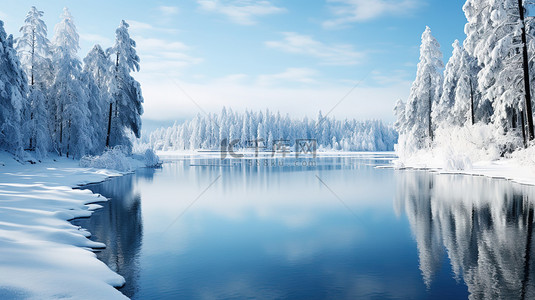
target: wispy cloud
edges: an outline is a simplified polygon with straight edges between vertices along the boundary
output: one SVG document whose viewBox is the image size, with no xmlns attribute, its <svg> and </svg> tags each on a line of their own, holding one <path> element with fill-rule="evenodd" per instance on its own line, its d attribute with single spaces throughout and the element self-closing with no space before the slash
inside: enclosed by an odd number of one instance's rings
<svg viewBox="0 0 535 300">
<path fill-rule="evenodd" d="M 272 74 L 267 74 L 259 75 L 257 83 L 262 86 L 279 85 L 287 83 L 293 83 L 310 84 L 317 83 L 317 80 L 315 78 L 319 73 L 318 71 L 313 69 L 307 68 L 287 68 L 286 70 L 280 73 Z"/>
<path fill-rule="evenodd" d="M 310 36 L 300 34 L 293 32 L 284 33 L 284 39 L 280 41 L 268 41 L 264 43 L 269 47 L 290 53 L 307 55 L 320 59 L 321 64 L 330 65 L 354 65 L 360 62 L 364 58 L 364 53 L 362 52 L 355 51 L 351 45 L 328 45 L 316 40 Z"/>
<path fill-rule="evenodd" d="M 174 6 L 160 6 L 157 8 L 162 14 L 163 15 L 168 17 L 171 16 L 178 14 L 179 10 L 178 7 Z"/>
<path fill-rule="evenodd" d="M 201 63 L 204 59 L 190 55 L 192 49 L 184 43 L 177 41 L 175 36 L 176 30 L 155 26 L 151 24 L 132 20 L 128 20 L 132 37 L 136 42 L 138 54 L 142 62 L 142 73 L 146 75 L 160 75 L 175 76 L 181 74 L 184 68 L 193 65 Z M 156 38 L 152 37 L 154 31 L 159 31 L 165 38 Z"/>
<path fill-rule="evenodd" d="M 210 12 L 218 13 L 224 15 L 229 18 L 232 22 L 243 25 L 252 25 L 256 23 L 256 17 L 286 12 L 285 8 L 275 6 L 271 1 L 265 0 L 197 0 L 198 3 L 203 10 Z"/>
<path fill-rule="evenodd" d="M 335 17 L 322 23 L 325 28 L 333 28 L 357 22 L 363 22 L 385 16 L 394 15 L 406 15 L 411 13 L 423 5 L 422 0 L 326 0 L 330 3 L 329 8 L 334 16 Z"/>
<path fill-rule="evenodd" d="M 177 29 L 160 27 L 152 25 L 153 24 L 132 20 L 128 20 L 126 21 L 130 26 L 130 30 L 134 32 L 147 32 L 149 33 L 157 31 L 158 32 L 166 33 L 171 34 L 176 33 L 179 31 Z"/>
<path fill-rule="evenodd" d="M 177 41 L 171 42 L 167 40 L 155 38 L 147 38 L 140 35 L 136 35 L 132 37 L 136 41 L 137 49 L 141 59 L 144 60 L 143 65 L 143 72 L 164 74 L 173 75 L 179 74 L 182 69 L 189 66 L 203 62 L 202 58 L 195 57 L 188 54 L 191 49 L 186 45 Z"/>
</svg>

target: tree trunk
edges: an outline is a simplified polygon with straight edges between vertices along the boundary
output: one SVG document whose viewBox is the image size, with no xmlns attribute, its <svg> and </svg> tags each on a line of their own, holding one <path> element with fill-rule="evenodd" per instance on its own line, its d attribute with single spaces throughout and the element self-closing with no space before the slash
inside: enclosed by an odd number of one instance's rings
<svg viewBox="0 0 535 300">
<path fill-rule="evenodd" d="M 512 129 L 516 129 L 517 127 L 517 114 L 516 109 L 513 109 L 512 116 Z"/>
<path fill-rule="evenodd" d="M 522 110 L 520 116 L 521 120 L 522 132 L 524 147 L 527 147 L 526 133 L 524 113 Z"/>
<path fill-rule="evenodd" d="M 474 125 L 475 123 L 475 117 L 474 100 L 474 96 L 472 82 L 472 78 L 469 79 L 470 89 L 471 107 L 471 124 Z"/>
<path fill-rule="evenodd" d="M 431 89 L 432 85 L 431 84 L 431 78 L 429 78 L 430 83 L 429 100 L 428 98 L 429 103 L 428 120 L 428 131 L 431 143 L 433 140 L 432 121 L 431 112 L 432 114 L 432 104 Z"/>
<path fill-rule="evenodd" d="M 525 92 L 525 103 L 527 122 L 528 129 L 527 130 L 528 138 L 531 142 L 535 137 L 533 123 L 533 116 L 531 100 L 531 96 L 529 72 L 529 67 L 527 46 L 527 42 L 525 26 L 524 15 L 524 8 L 522 4 L 522 0 L 518 0 L 518 5 L 522 30 L 523 57 L 524 84 Z"/>
<path fill-rule="evenodd" d="M 63 124 L 64 123 L 60 122 L 60 137 L 59 141 L 60 156 L 62 156 L 62 149 L 63 143 L 62 145 L 63 129 Z"/>
<path fill-rule="evenodd" d="M 33 150 L 33 137 L 35 130 L 34 128 L 34 132 L 30 133 L 29 143 L 29 147 L 30 151 Z M 31 115 L 30 120 L 33 121 L 33 112 L 31 112 Z"/>
<path fill-rule="evenodd" d="M 109 147 L 110 143 L 111 126 L 112 118 L 112 110 L 113 112 L 112 102 L 110 102 L 109 114 L 108 123 L 107 134 L 106 143 L 106 147 Z"/>
<path fill-rule="evenodd" d="M 70 150 L 71 135 L 71 131 L 70 129 L 71 125 L 71 121 L 69 118 L 68 125 L 68 134 L 67 149 L 66 156 L 68 159 Z"/>
</svg>

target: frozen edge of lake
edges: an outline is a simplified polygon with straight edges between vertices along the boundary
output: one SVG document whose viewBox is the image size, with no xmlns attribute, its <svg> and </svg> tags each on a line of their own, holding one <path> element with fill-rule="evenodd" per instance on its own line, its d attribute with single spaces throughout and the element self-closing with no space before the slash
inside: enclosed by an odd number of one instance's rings
<svg viewBox="0 0 535 300">
<path fill-rule="evenodd" d="M 70 223 L 72 219 L 91 216 L 92 211 L 101 207 L 95 203 L 108 200 L 88 190 L 72 189 L 81 185 L 105 180 L 111 177 L 124 174 L 117 171 L 79 167 L 79 161 L 60 157 L 53 157 L 34 165 L 17 163 L 9 153 L 0 152 L 0 268 L 3 274 L 0 278 L 0 299 L 21 298 L 38 299 L 53 298 L 82 299 L 126 299 L 123 294 L 114 287 L 122 286 L 125 282 L 124 278 L 107 267 L 102 261 L 98 260 L 92 249 L 105 247 L 104 244 L 89 240 L 90 233 L 86 230 Z"/>
<path fill-rule="evenodd" d="M 410 158 L 402 161 L 398 159 L 393 161 L 393 167 L 396 169 L 407 169 L 426 170 L 436 172 L 440 174 L 457 174 L 475 176 L 483 176 L 498 179 L 503 179 L 526 185 L 535 185 L 535 164 L 523 159 L 511 158 L 504 158 L 497 160 L 481 160 L 464 165 L 462 169 L 457 170 L 450 167 L 443 159 L 435 157 L 430 152 L 425 154 Z"/>
</svg>

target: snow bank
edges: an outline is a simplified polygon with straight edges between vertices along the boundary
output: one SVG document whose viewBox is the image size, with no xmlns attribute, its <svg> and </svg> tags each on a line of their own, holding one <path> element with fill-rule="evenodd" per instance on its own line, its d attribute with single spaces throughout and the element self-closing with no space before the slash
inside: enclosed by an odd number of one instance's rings
<svg viewBox="0 0 535 300">
<path fill-rule="evenodd" d="M 0 152 L 0 221 L 0 299 L 20 298 L 41 299 L 59 298 L 76 299 L 122 299 L 126 297 L 113 287 L 124 285 L 124 278 L 110 270 L 104 263 L 97 259 L 91 248 L 101 248 L 106 245 L 89 240 L 90 232 L 73 225 L 68 220 L 80 217 L 89 217 L 98 206 L 91 203 L 107 200 L 86 190 L 75 190 L 71 187 L 84 183 L 101 181 L 110 176 L 117 176 L 121 173 L 105 170 L 78 167 L 78 162 L 64 158 L 48 159 L 42 163 L 22 165 L 12 159 L 10 154 Z"/>
<path fill-rule="evenodd" d="M 131 155 L 128 155 L 126 150 L 120 146 L 106 150 L 101 156 L 85 156 L 80 159 L 80 166 L 87 168 L 96 168 L 116 170 L 122 172 L 129 172 L 141 167 L 153 167 L 159 165 L 159 159 L 152 149 L 147 149 L 142 153 L 135 153 Z"/>
<path fill-rule="evenodd" d="M 525 184 L 535 184 L 535 144 L 527 149 L 522 149 L 522 142 L 517 133 L 512 132 L 505 134 L 492 125 L 477 124 L 472 126 L 441 128 L 437 130 L 433 143 L 430 148 L 417 149 L 410 138 L 405 135 L 400 135 L 399 144 L 395 146 L 398 159 L 394 161 L 394 166 L 398 168 L 406 168 L 429 169 L 444 173 L 456 173 L 474 175 L 479 175 L 497 178 L 503 178 Z"/>
<path fill-rule="evenodd" d="M 143 161 L 146 167 L 155 167 L 160 165 L 160 160 L 158 156 L 152 149 L 148 148 L 140 154 L 135 154 L 132 156 L 140 161 Z"/>
<path fill-rule="evenodd" d="M 94 168 L 109 169 L 116 170 L 124 172 L 132 171 L 133 167 L 128 157 L 120 147 L 116 147 L 105 151 L 102 155 L 98 156 L 85 156 L 81 158 L 79 163 L 81 167 L 87 167 Z"/>
</svg>

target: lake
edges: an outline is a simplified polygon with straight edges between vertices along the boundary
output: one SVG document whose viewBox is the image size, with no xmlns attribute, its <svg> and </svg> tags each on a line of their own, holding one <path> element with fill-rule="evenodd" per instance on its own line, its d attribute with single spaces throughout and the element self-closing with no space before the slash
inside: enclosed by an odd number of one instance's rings
<svg viewBox="0 0 535 300">
<path fill-rule="evenodd" d="M 98 253 L 98 257 L 127 280 L 121 292 L 134 299 L 357 299 L 529 299 L 534 297 L 535 267 L 532 241 L 535 188 L 503 180 L 459 175 L 442 175 L 425 171 L 385 169 L 393 157 L 389 154 L 356 154 L 337 156 L 271 158 L 267 157 L 220 160 L 218 156 L 178 157 L 166 161 L 160 169 L 142 169 L 133 174 L 84 187 L 111 199 L 90 218 L 72 221 L 93 233 L 92 239 L 106 244 L 107 248 Z"/>
</svg>

